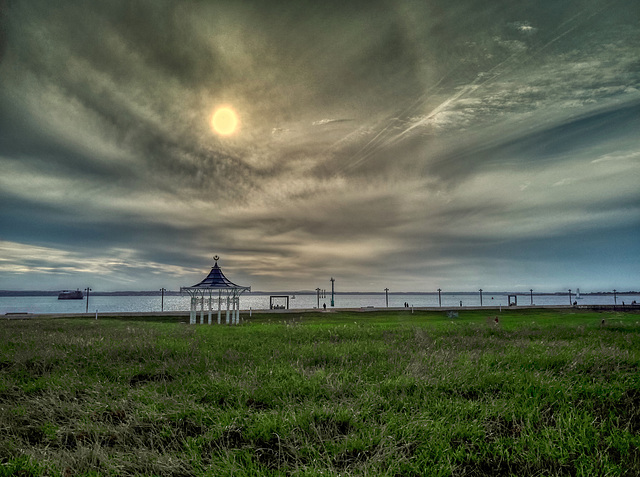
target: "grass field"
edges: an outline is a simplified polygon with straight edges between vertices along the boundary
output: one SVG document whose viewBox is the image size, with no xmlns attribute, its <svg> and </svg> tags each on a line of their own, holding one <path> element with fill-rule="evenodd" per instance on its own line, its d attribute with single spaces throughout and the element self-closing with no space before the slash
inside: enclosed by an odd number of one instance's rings
<svg viewBox="0 0 640 477">
<path fill-rule="evenodd" d="M 4 321 L 0 325 L 0 475 L 161 475 L 165 476 L 220 475 L 386 475 L 391 476 L 574 475 L 595 476 L 640 475 L 640 315 L 635 313 L 510 310 L 489 317 L 486 311 L 461 311 L 459 318 L 450 319 L 442 312 L 399 312 L 256 315 L 240 327 L 185 325 L 169 318 L 134 320 L 53 319 Z"/>
</svg>

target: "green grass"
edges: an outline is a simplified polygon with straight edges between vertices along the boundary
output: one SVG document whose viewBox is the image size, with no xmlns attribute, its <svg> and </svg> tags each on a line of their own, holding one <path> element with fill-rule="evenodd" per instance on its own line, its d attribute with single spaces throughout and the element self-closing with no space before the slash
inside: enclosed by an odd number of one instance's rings
<svg viewBox="0 0 640 477">
<path fill-rule="evenodd" d="M 221 475 L 402 475 L 469 476 L 640 475 L 640 314 L 611 312 L 519 310 L 508 309 L 503 312 L 460 311 L 460 318 L 449 319 L 444 312 L 359 312 L 255 315 L 241 326 L 189 326 L 167 318 L 130 320 L 52 319 L 3 321 L 0 325 L 0 475 L 160 475 L 164 476 Z"/>
</svg>

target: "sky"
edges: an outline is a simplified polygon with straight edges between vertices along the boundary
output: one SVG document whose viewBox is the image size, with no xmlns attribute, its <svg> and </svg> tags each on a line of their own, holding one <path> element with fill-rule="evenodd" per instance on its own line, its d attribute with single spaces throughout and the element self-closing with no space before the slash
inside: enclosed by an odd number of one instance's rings
<svg viewBox="0 0 640 477">
<path fill-rule="evenodd" d="M 329 289 L 332 276 L 337 291 L 477 291 L 560 291 L 579 287 L 581 291 L 640 290 L 640 9 L 636 0 L 407 0 L 327 1 L 169 0 L 0 0 L 0 290 L 50 290 L 91 287 L 96 291 L 178 289 L 201 281 L 219 255 L 219 264 L 231 281 L 263 291 Z M 239 123 L 220 133 L 211 120 L 220 107 L 231 108 Z"/>
</svg>

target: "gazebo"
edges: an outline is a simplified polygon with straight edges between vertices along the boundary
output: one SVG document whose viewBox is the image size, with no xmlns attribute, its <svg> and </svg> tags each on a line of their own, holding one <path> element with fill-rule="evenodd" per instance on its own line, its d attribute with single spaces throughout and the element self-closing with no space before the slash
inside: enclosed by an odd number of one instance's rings
<svg viewBox="0 0 640 477">
<path fill-rule="evenodd" d="M 205 324 L 204 315 L 206 298 L 208 297 L 208 324 L 212 324 L 212 314 L 214 301 L 217 301 L 217 323 L 221 324 L 222 302 L 226 299 L 226 324 L 238 324 L 240 315 L 239 308 L 239 301 L 240 295 L 246 291 L 250 291 L 251 287 L 240 286 L 228 280 L 218 265 L 219 256 L 214 256 L 215 263 L 207 277 L 197 284 L 189 287 L 180 287 L 181 294 L 186 294 L 191 297 L 190 318 L 190 324 L 196 324 L 198 307 L 200 307 L 200 323 Z"/>
</svg>

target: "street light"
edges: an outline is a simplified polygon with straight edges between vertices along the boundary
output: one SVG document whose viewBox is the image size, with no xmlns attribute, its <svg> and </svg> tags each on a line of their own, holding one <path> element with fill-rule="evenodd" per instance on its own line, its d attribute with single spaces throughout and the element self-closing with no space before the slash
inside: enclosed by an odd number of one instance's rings
<svg viewBox="0 0 640 477">
<path fill-rule="evenodd" d="M 439 301 L 439 305 L 441 308 L 441 289 L 439 288 L 437 289 L 438 293 Z"/>
<path fill-rule="evenodd" d="M 92 289 L 88 287 L 85 289 L 86 295 L 86 312 L 88 313 L 89 295 L 92 290 Z"/>
<path fill-rule="evenodd" d="M 387 288 L 383 289 L 385 290 L 386 303 L 386 307 L 390 306 L 389 305 L 388 298 L 388 293 L 389 289 Z"/>
<path fill-rule="evenodd" d="M 332 277 L 330 280 L 332 284 L 331 299 L 331 305 L 333 308 L 334 304 L 334 285 L 335 279 Z"/>
<path fill-rule="evenodd" d="M 317 289 L 316 287 L 317 295 L 317 307 L 319 310 L 319 306 L 320 294 L 321 289 L 318 287 Z"/>
<path fill-rule="evenodd" d="M 613 290 L 614 294 L 614 305 L 617 305 L 617 302 L 616 289 Z"/>
<path fill-rule="evenodd" d="M 163 306 L 164 296 L 164 292 L 167 290 L 164 287 L 160 289 L 162 298 L 161 299 L 161 310 L 163 313 Z"/>
<path fill-rule="evenodd" d="M 571 289 L 568 289 L 569 295 L 569 299 L 570 305 L 572 304 L 571 291 Z"/>
<path fill-rule="evenodd" d="M 533 293 L 532 295 L 533 290 L 531 289 L 530 288 L 531 300 L 531 305 L 533 305 Z"/>
<path fill-rule="evenodd" d="M 482 307 L 483 304 L 482 299 L 482 294 L 483 290 L 481 289 L 479 289 L 480 295 L 480 306 Z"/>
</svg>

